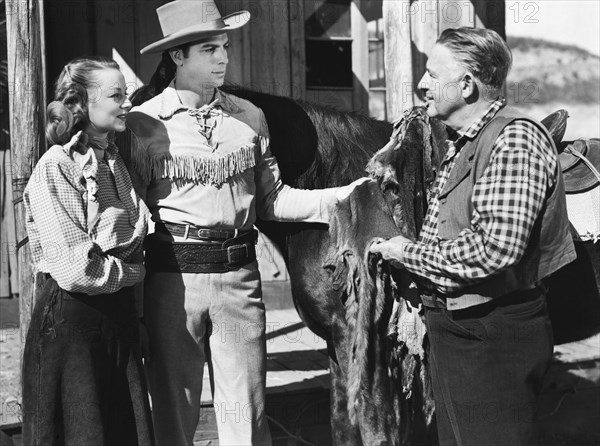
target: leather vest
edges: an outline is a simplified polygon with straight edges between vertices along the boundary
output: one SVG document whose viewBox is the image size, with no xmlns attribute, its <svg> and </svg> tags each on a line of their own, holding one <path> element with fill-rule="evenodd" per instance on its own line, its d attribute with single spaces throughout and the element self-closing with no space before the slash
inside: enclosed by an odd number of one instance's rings
<svg viewBox="0 0 600 446">
<path fill-rule="evenodd" d="M 575 250 L 569 228 L 563 179 L 560 167 L 557 162 L 557 176 L 555 184 L 547 192 L 546 200 L 534 224 L 528 245 L 522 258 L 519 262 L 479 283 L 462 290 L 458 294 L 447 296 L 446 305 L 449 310 L 457 310 L 484 303 L 512 292 L 530 289 L 538 285 L 540 281 L 576 258 Z M 520 118 L 532 122 L 544 133 L 556 153 L 556 148 L 549 133 L 541 123 L 510 107 L 504 107 L 479 133 L 473 140 L 466 143 L 461 149 L 447 181 L 439 195 L 440 206 L 438 232 L 440 238 L 449 240 L 456 239 L 462 229 L 470 227 L 473 211 L 471 199 L 474 185 L 481 177 L 489 162 L 494 143 L 507 125 Z"/>
</svg>

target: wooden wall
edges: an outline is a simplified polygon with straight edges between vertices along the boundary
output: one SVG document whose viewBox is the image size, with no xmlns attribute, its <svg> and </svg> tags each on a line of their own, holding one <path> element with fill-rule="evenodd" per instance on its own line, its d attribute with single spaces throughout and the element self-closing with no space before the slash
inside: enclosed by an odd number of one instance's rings
<svg viewBox="0 0 600 446">
<path fill-rule="evenodd" d="M 496 31 L 505 39 L 505 0 L 395 0 L 383 2 L 383 9 L 385 32 L 386 54 L 387 105 L 389 120 L 399 119 L 403 110 L 419 103 L 421 97 L 416 85 L 424 73 L 428 55 L 433 47 L 438 35 L 445 29 L 463 26 L 489 28 Z"/>
<path fill-rule="evenodd" d="M 161 55 L 139 55 L 139 49 L 162 37 L 155 9 L 167 1 L 161 0 L 34 0 L 44 5 L 41 28 L 44 51 L 42 74 L 45 78 L 46 96 L 51 97 L 56 77 L 66 62 L 80 55 L 91 54 L 113 57 L 118 60 L 132 90 L 149 81 Z M 215 0 L 223 15 L 246 9 L 252 14 L 250 24 L 230 33 L 231 48 L 227 82 L 269 93 L 303 99 L 307 98 L 305 67 L 305 8 L 306 0 L 280 0 L 276 2 L 249 0 Z M 404 109 L 421 101 L 415 85 L 424 73 L 427 57 L 438 35 L 444 28 L 465 25 L 493 28 L 504 36 L 505 5 L 503 0 L 383 0 L 385 32 L 387 95 L 387 115 L 390 120 L 398 118 Z M 372 4 L 367 0 L 353 0 L 352 5 L 354 91 L 350 108 L 368 111 L 368 67 L 356 63 L 355 56 L 369 51 L 365 25 L 365 12 Z M 7 203 L 8 187 L 1 187 L 3 212 L 2 243 L 8 238 L 9 222 Z M 10 276 L 6 262 L 2 270 L 2 278 L 5 291 L 13 288 L 3 279 Z M 42 120 L 44 107 L 38 107 Z"/>
<path fill-rule="evenodd" d="M 114 57 L 116 52 L 130 69 L 131 73 L 123 66 L 128 82 L 134 83 L 138 77 L 143 83 L 148 82 L 160 59 L 160 54 L 140 55 L 139 50 L 148 44 L 160 39 L 162 35 L 155 9 L 166 2 L 161 0 L 69 0 L 65 1 L 49 1 L 45 2 L 47 55 L 49 90 L 64 64 L 73 58 L 83 54 L 94 54 Z M 304 97 L 304 36 L 303 5 L 302 1 L 288 0 L 273 2 L 261 2 L 246 0 L 216 0 L 222 15 L 246 9 L 251 15 L 251 21 L 249 25 L 229 33 L 231 45 L 227 82 L 271 93 L 299 98 Z"/>
<path fill-rule="evenodd" d="M 45 1 L 48 82 L 48 96 L 52 96 L 53 83 L 63 67 L 69 60 L 84 54 L 102 55 L 115 58 L 119 63 L 131 90 L 149 81 L 160 59 L 160 54 L 139 54 L 139 49 L 163 37 L 155 9 L 167 2 L 160 0 L 68 0 L 68 1 Z M 228 83 L 272 94 L 304 98 L 304 16 L 302 2 L 290 0 L 274 2 L 261 2 L 246 0 L 216 0 L 222 16 L 242 10 L 248 10 L 251 16 L 250 24 L 229 33 L 231 45 L 227 78 Z M 260 252 L 267 253 L 260 263 L 263 280 L 274 285 L 287 281 L 285 262 L 270 242 L 261 239 Z M 292 305 L 289 290 L 280 287 L 276 293 L 288 306 Z M 279 307 L 280 303 L 273 301 L 272 306 Z"/>
</svg>

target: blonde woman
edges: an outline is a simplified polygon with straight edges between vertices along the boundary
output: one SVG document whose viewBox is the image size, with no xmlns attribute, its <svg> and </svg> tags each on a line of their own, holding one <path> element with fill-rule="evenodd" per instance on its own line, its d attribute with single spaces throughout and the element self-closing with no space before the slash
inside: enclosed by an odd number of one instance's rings
<svg viewBox="0 0 600 446">
<path fill-rule="evenodd" d="M 153 443 L 147 396 L 143 380 L 132 286 L 144 279 L 145 271 L 142 261 L 142 243 L 147 230 L 148 209 L 133 190 L 130 178 L 110 135 L 125 130 L 125 120 L 131 106 L 125 91 L 125 81 L 115 61 L 102 58 L 79 58 L 66 65 L 57 80 L 54 101 L 48 106 L 46 135 L 52 146 L 41 158 L 25 190 L 26 222 L 32 256 L 37 270 L 46 274 L 48 280 L 34 308 L 25 348 L 22 377 L 23 387 L 23 445 L 51 445 L 63 442 L 68 445 L 149 445 Z"/>
</svg>

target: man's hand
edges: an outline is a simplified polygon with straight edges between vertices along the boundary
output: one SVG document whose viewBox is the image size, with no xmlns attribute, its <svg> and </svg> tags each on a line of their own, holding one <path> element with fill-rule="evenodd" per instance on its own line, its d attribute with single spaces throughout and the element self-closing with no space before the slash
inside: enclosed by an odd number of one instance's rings
<svg viewBox="0 0 600 446">
<path fill-rule="evenodd" d="M 365 183 L 371 181 L 375 181 L 369 177 L 361 177 L 348 185 L 339 187 L 336 193 L 336 198 L 339 202 L 349 197 L 354 190 L 359 186 Z"/>
<path fill-rule="evenodd" d="M 390 262 L 395 268 L 403 268 L 402 262 L 404 261 L 403 254 L 405 244 L 410 243 L 411 240 L 402 236 L 397 236 L 388 240 L 380 239 L 375 240 L 369 248 L 369 251 L 374 254 L 380 255 L 383 259 Z"/>
</svg>

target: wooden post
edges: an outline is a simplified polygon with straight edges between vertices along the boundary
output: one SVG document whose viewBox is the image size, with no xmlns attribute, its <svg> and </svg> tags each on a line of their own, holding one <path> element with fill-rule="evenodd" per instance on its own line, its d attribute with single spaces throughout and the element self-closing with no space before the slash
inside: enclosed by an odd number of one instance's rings
<svg viewBox="0 0 600 446">
<path fill-rule="evenodd" d="M 418 83 L 425 72 L 426 68 L 427 56 L 431 51 L 437 39 L 439 33 L 438 30 L 439 5 L 437 0 L 418 0 L 412 4 L 418 6 L 411 15 L 411 41 L 413 70 L 414 94 L 415 102 L 423 98 L 418 88 Z"/>
<path fill-rule="evenodd" d="M 16 237 L 18 243 L 23 241 L 27 236 L 25 229 L 25 214 L 22 200 L 23 192 L 41 152 L 45 150 L 44 124 L 45 102 L 42 55 L 43 51 L 42 19 L 43 7 L 43 0 L 6 0 L 8 76 L 9 88 L 9 110 L 12 164 L 13 201 L 15 205 Z M 34 281 L 31 256 L 28 246 L 22 246 L 17 253 L 19 274 L 20 318 L 21 341 L 23 346 L 30 320 L 34 302 Z"/>
<path fill-rule="evenodd" d="M 403 0 L 399 1 L 384 1 L 382 7 L 384 27 L 386 88 L 387 92 L 386 98 L 387 116 L 390 121 L 398 119 L 401 115 L 403 110 L 414 105 L 413 93 L 413 71 L 411 41 L 411 25 L 409 13 L 411 6 L 411 0 Z"/>
<path fill-rule="evenodd" d="M 386 49 L 385 54 L 385 64 L 387 84 L 387 108 L 389 120 L 399 119 L 403 110 L 419 104 L 418 83 L 424 72 L 428 55 L 433 47 L 438 36 L 443 30 L 462 26 L 485 27 L 497 31 L 501 36 L 505 36 L 505 7 L 504 0 L 473 0 L 469 1 L 447 0 L 403 0 L 399 1 L 383 1 L 384 32 Z"/>
<path fill-rule="evenodd" d="M 365 7 L 365 0 L 352 0 L 350 7 L 352 46 L 353 95 L 352 109 L 367 114 L 369 113 L 369 65 L 364 62 L 369 60 L 369 40 L 367 22 L 362 11 Z"/>
<path fill-rule="evenodd" d="M 294 99 L 305 99 L 306 95 L 306 80 L 305 41 L 305 23 L 304 19 L 305 15 L 304 9 L 306 3 L 302 0 L 288 0 L 289 10 L 290 36 L 291 40 L 290 44 L 291 54 L 291 81 L 290 96 Z"/>
</svg>

